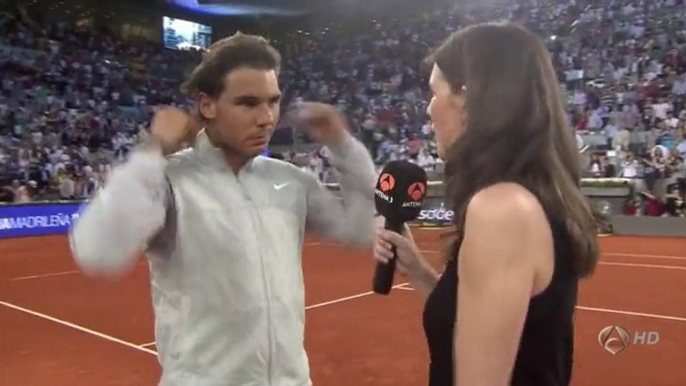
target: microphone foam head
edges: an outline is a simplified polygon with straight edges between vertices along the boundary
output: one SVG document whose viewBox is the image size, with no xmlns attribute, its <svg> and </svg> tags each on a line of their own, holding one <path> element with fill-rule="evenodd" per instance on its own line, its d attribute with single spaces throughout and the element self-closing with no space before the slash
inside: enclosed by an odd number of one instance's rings
<svg viewBox="0 0 686 386">
<path fill-rule="evenodd" d="M 387 219 L 394 222 L 405 222 L 413 220 L 417 218 L 421 210 L 426 193 L 427 185 L 427 175 L 425 170 L 419 166 L 407 161 L 390 161 L 383 169 L 378 179 L 375 191 L 375 200 L 376 210 Z"/>
</svg>

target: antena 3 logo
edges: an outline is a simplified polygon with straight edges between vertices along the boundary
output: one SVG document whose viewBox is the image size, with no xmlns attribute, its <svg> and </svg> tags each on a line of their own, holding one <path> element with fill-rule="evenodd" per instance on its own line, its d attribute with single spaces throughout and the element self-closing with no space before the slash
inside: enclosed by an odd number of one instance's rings
<svg viewBox="0 0 686 386">
<path fill-rule="evenodd" d="M 393 203 L 393 199 L 388 193 L 394 188 L 395 184 L 395 178 L 391 175 L 387 173 L 383 173 L 379 178 L 377 186 L 377 190 L 376 188 L 374 193 L 385 201 L 389 203 Z"/>
<path fill-rule="evenodd" d="M 410 185 L 407 191 L 408 196 L 411 201 L 407 201 L 403 202 L 402 207 L 405 208 L 418 208 L 422 207 L 424 194 L 426 188 L 425 184 L 417 182 Z"/>
<path fill-rule="evenodd" d="M 424 195 L 426 188 L 425 184 L 417 182 L 410 185 L 407 192 L 409 197 L 414 201 L 418 201 L 424 197 Z"/>
<path fill-rule="evenodd" d="M 630 344 L 630 336 L 627 330 L 618 326 L 609 326 L 602 329 L 599 334 L 598 337 L 599 344 L 607 351 L 614 355 L 615 355 L 624 350 Z"/>
<path fill-rule="evenodd" d="M 391 191 L 395 185 L 395 178 L 391 175 L 387 173 L 383 173 L 379 178 L 379 188 L 382 192 L 387 193 Z"/>
<path fill-rule="evenodd" d="M 599 344 L 607 351 L 613 355 L 616 355 L 624 350 L 632 343 L 631 334 L 627 329 L 619 326 L 607 326 L 601 330 L 598 336 Z M 660 338 L 659 333 L 655 331 L 638 331 L 634 333 L 633 342 L 634 345 L 652 345 L 658 343 Z"/>
</svg>

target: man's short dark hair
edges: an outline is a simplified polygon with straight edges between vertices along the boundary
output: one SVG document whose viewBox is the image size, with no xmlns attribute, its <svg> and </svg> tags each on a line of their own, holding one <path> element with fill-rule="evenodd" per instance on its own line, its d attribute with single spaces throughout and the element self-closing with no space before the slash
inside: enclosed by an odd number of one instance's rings
<svg viewBox="0 0 686 386">
<path fill-rule="evenodd" d="M 255 35 L 238 33 L 213 43 L 206 52 L 200 64 L 198 64 L 181 87 L 182 92 L 195 96 L 202 92 L 216 99 L 223 91 L 225 77 L 234 70 L 241 68 L 247 68 L 278 72 L 281 64 L 281 57 L 279 53 L 269 42 L 266 38 Z"/>
</svg>

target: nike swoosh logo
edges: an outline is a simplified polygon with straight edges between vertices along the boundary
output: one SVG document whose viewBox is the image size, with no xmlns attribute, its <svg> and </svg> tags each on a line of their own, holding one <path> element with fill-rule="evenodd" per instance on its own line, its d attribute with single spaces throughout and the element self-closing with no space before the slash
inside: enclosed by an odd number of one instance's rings
<svg viewBox="0 0 686 386">
<path fill-rule="evenodd" d="M 274 188 L 275 190 L 279 190 L 283 188 L 289 184 L 290 183 L 284 183 L 280 184 L 274 184 Z"/>
</svg>

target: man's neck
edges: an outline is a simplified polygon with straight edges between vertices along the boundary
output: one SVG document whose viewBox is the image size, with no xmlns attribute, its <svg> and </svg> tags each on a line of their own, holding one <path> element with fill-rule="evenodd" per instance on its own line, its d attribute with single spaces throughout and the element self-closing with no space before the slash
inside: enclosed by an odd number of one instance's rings
<svg viewBox="0 0 686 386">
<path fill-rule="evenodd" d="M 234 151 L 229 149 L 223 149 L 222 147 L 221 151 L 224 156 L 225 160 L 234 173 L 237 175 L 240 171 L 251 159 L 246 157 L 238 154 Z"/>
<path fill-rule="evenodd" d="M 206 130 L 206 134 L 212 146 L 220 150 L 223 156 L 225 161 L 232 171 L 237 175 L 240 171 L 250 160 L 250 158 L 247 158 L 232 149 L 219 146 L 216 145 L 217 141 L 215 141 L 209 131 Z"/>
</svg>

